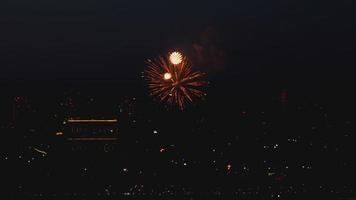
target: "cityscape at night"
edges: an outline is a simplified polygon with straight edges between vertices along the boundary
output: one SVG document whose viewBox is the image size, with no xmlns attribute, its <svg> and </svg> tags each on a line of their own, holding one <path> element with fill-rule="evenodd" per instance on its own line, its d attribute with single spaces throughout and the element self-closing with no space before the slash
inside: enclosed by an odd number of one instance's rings
<svg viewBox="0 0 356 200">
<path fill-rule="evenodd" d="M 49 200 L 160 199 L 203 200 L 319 199 L 350 200 L 356 199 L 356 124 L 355 65 L 355 14 L 350 1 L 328 2 L 293 0 L 269 2 L 260 0 L 244 1 L 186 1 L 168 2 L 161 0 L 155 2 L 133 1 L 33 1 L 16 0 L 0 5 L 0 146 L 1 186 L 0 199 Z"/>
<path fill-rule="evenodd" d="M 25 86 L 20 82 L 15 96 L 13 90 L 3 92 L 6 98 L 2 98 L 2 116 L 1 132 L 3 132 L 1 158 L 4 174 L 10 184 L 13 195 L 26 199 L 68 199 L 129 198 L 162 199 L 179 197 L 185 199 L 211 199 L 224 198 L 251 199 L 266 198 L 270 199 L 287 198 L 297 199 L 311 197 L 351 197 L 355 194 L 352 174 L 355 167 L 355 159 L 352 153 L 355 149 L 353 111 L 350 106 L 354 100 L 345 96 L 338 100 L 324 93 L 308 89 L 302 92 L 292 89 L 271 90 L 267 85 L 263 87 L 264 94 L 256 88 L 253 92 L 241 89 L 240 95 L 225 94 L 221 91 L 210 91 L 210 97 L 198 106 L 190 107 L 183 111 L 167 108 L 150 99 L 139 84 L 128 86 L 117 86 L 121 84 L 88 82 L 79 84 L 67 82 L 60 85 L 50 83 L 55 90 L 44 92 L 49 85 L 41 86 L 38 82 Z M 122 91 L 125 95 L 112 91 Z M 27 88 L 37 88 L 32 91 Z"/>
</svg>

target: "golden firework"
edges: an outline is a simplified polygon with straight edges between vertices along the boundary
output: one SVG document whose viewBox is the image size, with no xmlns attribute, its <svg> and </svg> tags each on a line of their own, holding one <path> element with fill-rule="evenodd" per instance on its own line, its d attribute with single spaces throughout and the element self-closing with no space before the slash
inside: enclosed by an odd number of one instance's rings
<svg viewBox="0 0 356 200">
<path fill-rule="evenodd" d="M 181 63 L 183 59 L 183 57 L 181 53 L 177 52 L 174 52 L 170 54 L 169 58 L 171 63 L 175 65 L 177 65 Z"/>
<path fill-rule="evenodd" d="M 167 80 L 171 79 L 172 77 L 171 73 L 168 72 L 164 74 L 164 79 Z"/>
<path fill-rule="evenodd" d="M 203 98 L 205 94 L 202 89 L 208 83 L 203 80 L 204 76 L 204 73 L 198 71 L 194 71 L 192 67 L 187 58 L 178 52 L 174 52 L 165 57 L 159 56 L 155 61 L 147 60 L 148 68 L 145 74 L 146 79 L 152 96 L 153 96 L 162 102 L 166 102 L 172 105 L 177 105 L 181 109 L 183 109 L 187 103 L 192 102 L 196 99 Z"/>
</svg>

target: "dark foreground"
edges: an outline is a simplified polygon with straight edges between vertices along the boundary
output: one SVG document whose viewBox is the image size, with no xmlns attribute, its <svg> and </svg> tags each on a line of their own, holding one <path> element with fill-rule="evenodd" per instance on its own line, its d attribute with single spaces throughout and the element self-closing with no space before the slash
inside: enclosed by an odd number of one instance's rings
<svg viewBox="0 0 356 200">
<path fill-rule="evenodd" d="M 109 82 L 80 84 L 69 82 L 58 84 L 50 83 L 46 84 L 30 83 L 2 84 L 0 133 L 2 133 L 0 158 L 2 186 L 7 196 L 20 199 L 152 199 L 324 199 L 355 199 L 355 141 L 354 100 L 347 87 L 330 87 L 322 86 L 294 88 L 291 84 L 281 88 L 274 85 L 255 86 L 250 85 L 249 90 L 223 85 L 213 85 L 206 100 L 190 106 L 184 111 L 178 111 L 173 108 L 165 108 L 161 104 L 151 101 L 140 82 L 126 83 Z M 67 122 L 72 117 L 91 119 L 119 119 L 116 124 L 88 124 L 75 126 Z M 73 141 L 68 138 L 81 137 L 91 138 L 115 138 L 115 140 L 97 140 Z"/>
</svg>

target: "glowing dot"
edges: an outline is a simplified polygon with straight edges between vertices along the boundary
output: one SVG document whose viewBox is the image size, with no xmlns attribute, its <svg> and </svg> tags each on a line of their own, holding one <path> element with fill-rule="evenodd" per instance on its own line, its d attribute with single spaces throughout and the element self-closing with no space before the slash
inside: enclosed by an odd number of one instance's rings
<svg viewBox="0 0 356 200">
<path fill-rule="evenodd" d="M 57 136 L 63 135 L 63 132 L 57 132 L 56 135 Z"/>
<path fill-rule="evenodd" d="M 171 73 L 168 73 L 168 72 L 164 74 L 164 79 L 166 80 L 170 80 L 172 77 Z"/>
<path fill-rule="evenodd" d="M 169 58 L 171 63 L 175 65 L 180 64 L 182 61 L 183 57 L 181 53 L 177 52 L 174 52 L 170 54 Z"/>
</svg>

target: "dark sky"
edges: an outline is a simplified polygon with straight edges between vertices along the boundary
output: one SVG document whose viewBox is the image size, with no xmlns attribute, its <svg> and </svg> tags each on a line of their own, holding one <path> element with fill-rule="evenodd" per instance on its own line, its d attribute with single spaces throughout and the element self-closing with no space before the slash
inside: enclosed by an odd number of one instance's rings
<svg viewBox="0 0 356 200">
<path fill-rule="evenodd" d="M 265 0 L 223 1 L 174 1 L 158 0 L 154 1 L 122 0 L 101 1 L 85 0 L 7 0 L 0 3 L 0 79 L 5 80 L 41 80 L 54 79 L 85 80 L 89 79 L 100 80 L 137 80 L 145 66 L 145 59 L 170 50 L 177 49 L 186 53 L 202 70 L 210 72 L 211 76 L 220 78 L 253 79 L 263 78 L 285 80 L 325 80 L 330 81 L 351 80 L 356 62 L 354 58 L 355 38 L 355 13 L 350 0 L 333 1 L 305 0 L 283 0 L 269 1 Z"/>
</svg>

